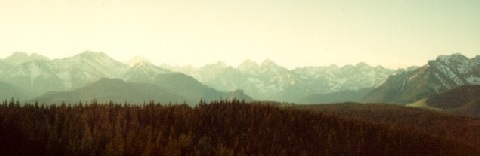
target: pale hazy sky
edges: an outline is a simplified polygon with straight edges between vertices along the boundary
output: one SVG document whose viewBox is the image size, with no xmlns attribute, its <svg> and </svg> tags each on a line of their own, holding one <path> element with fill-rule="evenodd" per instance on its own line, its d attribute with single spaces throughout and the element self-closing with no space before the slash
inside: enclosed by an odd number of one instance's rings
<svg viewBox="0 0 480 156">
<path fill-rule="evenodd" d="M 480 0 L 351 0 L 345 1 L 333 0 L 170 0 L 0 0 L 0 58 L 4 58 L 15 51 L 34 52 L 52 58 L 67 57 L 86 50 L 101 51 L 120 61 L 126 61 L 137 55 L 146 57 L 156 64 L 191 65 L 197 66 L 223 61 L 231 65 L 236 65 L 247 58 L 258 62 L 269 59 L 289 68 L 300 66 L 314 66 L 354 64 L 363 61 L 372 65 L 382 65 L 388 67 L 403 67 L 411 65 L 421 65 L 441 54 L 449 54 L 460 52 L 471 58 L 480 53 Z"/>
</svg>

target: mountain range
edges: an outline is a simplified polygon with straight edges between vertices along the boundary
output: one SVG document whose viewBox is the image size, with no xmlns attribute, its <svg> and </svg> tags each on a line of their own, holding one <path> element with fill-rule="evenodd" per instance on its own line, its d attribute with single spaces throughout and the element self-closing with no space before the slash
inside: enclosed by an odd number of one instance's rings
<svg viewBox="0 0 480 156">
<path fill-rule="evenodd" d="M 360 89 L 373 88 L 379 84 L 390 75 L 397 71 L 380 66 L 372 67 L 362 62 L 355 65 L 348 65 L 341 67 L 335 65 L 320 67 L 303 67 L 290 70 L 277 64 L 270 60 L 266 60 L 259 64 L 250 60 L 246 60 L 236 67 L 227 66 L 225 63 L 221 62 L 214 64 L 209 64 L 203 67 L 198 68 L 190 67 L 175 67 L 164 65 L 164 67 L 174 71 L 182 72 L 195 78 L 205 84 L 219 90 L 231 90 L 240 89 L 255 99 L 271 100 L 300 103 L 307 96 L 314 94 L 328 94 L 336 92 L 347 91 L 355 92 Z M 315 103 L 322 101 L 310 101 Z"/>
<path fill-rule="evenodd" d="M 442 55 L 420 67 L 412 67 L 405 69 L 390 69 L 380 66 L 371 66 L 363 62 L 353 65 L 347 65 L 340 67 L 335 65 L 316 67 L 302 67 L 290 69 L 281 66 L 270 60 L 266 60 L 260 63 L 249 60 L 244 61 L 236 67 L 229 66 L 222 62 L 206 65 L 200 68 L 189 66 L 182 67 L 165 65 L 156 65 L 144 58 L 138 57 L 124 63 L 115 60 L 102 52 L 86 51 L 68 58 L 52 59 L 36 54 L 29 54 L 17 52 L 6 58 L 0 60 L 0 98 L 6 98 L 15 97 L 31 101 L 36 100 L 40 102 L 49 103 L 88 101 L 95 99 L 100 100 L 113 100 L 117 102 L 126 102 L 141 103 L 152 100 L 162 103 L 185 101 L 190 104 L 194 104 L 201 100 L 231 99 L 233 98 L 249 100 L 270 100 L 295 103 L 327 103 L 350 102 L 377 103 L 389 103 L 406 105 L 463 85 L 480 85 L 480 56 L 473 58 L 468 58 L 460 54 Z"/>
<path fill-rule="evenodd" d="M 476 56 L 475 58 L 468 58 L 461 54 L 457 53 L 450 55 L 443 55 L 439 56 L 434 60 L 429 61 L 427 64 L 414 70 L 402 70 L 390 76 L 381 84 L 363 98 L 364 102 L 393 103 L 404 104 L 408 104 L 428 97 L 463 85 L 480 85 L 480 56 Z"/>
<path fill-rule="evenodd" d="M 3 84 L 0 91 L 7 90 L 15 91 L 10 94 L 2 94 L 2 98 L 9 98 L 8 96 L 33 100 L 43 103 L 75 102 L 97 100 L 111 100 L 122 103 L 126 101 L 134 103 L 147 102 L 151 100 L 155 100 L 162 103 L 173 102 L 181 103 L 184 101 L 190 104 L 194 104 L 203 99 L 207 101 L 214 100 L 222 98 L 229 99 L 235 98 L 250 101 L 252 100 L 249 96 L 238 90 L 226 91 L 219 91 L 202 84 L 193 78 L 184 74 L 170 71 L 156 66 L 147 61 L 138 61 L 133 64 L 128 64 L 122 63 L 111 58 L 103 52 L 96 52 L 86 51 L 74 56 L 65 58 L 51 60 L 47 58 L 36 54 L 16 53 L 4 59 L 0 60 L 2 66 L 0 82 Z"/>
</svg>

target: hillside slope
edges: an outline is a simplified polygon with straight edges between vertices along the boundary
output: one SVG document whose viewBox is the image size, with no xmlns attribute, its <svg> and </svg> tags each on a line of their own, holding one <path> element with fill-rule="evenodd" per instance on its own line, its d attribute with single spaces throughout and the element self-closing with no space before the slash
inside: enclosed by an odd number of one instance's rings
<svg viewBox="0 0 480 156">
<path fill-rule="evenodd" d="M 364 102 L 373 103 L 387 103 L 408 104 L 428 97 L 435 94 L 463 85 L 480 85 L 480 56 L 473 58 L 467 58 L 460 54 L 454 54 L 452 55 L 444 55 L 438 56 L 436 60 L 429 61 L 427 65 L 421 67 L 415 70 L 406 70 L 395 74 L 388 77 L 385 82 L 378 86 L 370 93 L 364 97 Z"/>
<path fill-rule="evenodd" d="M 471 116 L 480 118 L 480 85 L 466 85 L 464 86 L 460 86 L 450 90 L 434 95 L 426 99 L 426 106 L 431 107 L 437 108 L 457 114 Z"/>
<path fill-rule="evenodd" d="M 172 93 L 158 86 L 145 83 L 137 83 L 125 82 L 119 79 L 102 79 L 84 87 L 71 91 L 49 92 L 39 97 L 33 99 L 32 101 L 37 101 L 41 103 L 50 104 L 56 103 L 59 104 L 63 102 L 70 103 L 86 102 L 91 103 L 93 99 L 101 102 L 114 101 L 112 102 L 122 103 L 126 102 L 134 104 L 140 104 L 147 103 L 151 100 L 165 104 L 168 103 L 181 103 L 189 99 L 183 97 Z"/>
<path fill-rule="evenodd" d="M 329 104 L 334 103 L 353 102 L 357 102 L 361 101 L 363 97 L 367 94 L 372 91 L 372 88 L 364 88 L 359 90 L 351 91 L 342 91 L 334 92 L 326 94 L 313 94 L 305 97 L 301 100 L 301 104 Z"/>
<path fill-rule="evenodd" d="M 446 155 L 450 156 L 479 155 L 480 151 L 462 142 L 432 135 L 401 127 L 375 122 L 370 122 L 344 117 L 294 109 L 284 109 L 270 105 L 252 104 L 243 104 L 237 101 L 231 102 L 223 102 L 208 104 L 201 104 L 193 108 L 183 105 L 173 105 L 169 106 L 149 104 L 140 106 L 107 104 L 65 106 L 37 107 L 32 105 L 24 107 L 10 106 L 6 103 L 0 105 L 0 124 L 5 125 L 0 128 L 0 140 L 9 139 L 13 142 L 0 142 L 0 151 L 5 155 L 26 155 L 32 152 L 41 155 L 192 155 Z M 477 135 L 480 131 L 475 131 L 474 135 Z"/>
<path fill-rule="evenodd" d="M 347 104 L 312 105 L 296 105 L 291 107 L 298 109 L 314 111 L 328 115 L 332 115 L 375 123 L 381 123 L 404 128 L 435 136 L 448 138 L 454 140 L 467 143 L 473 147 L 477 147 L 480 151 L 480 119 L 462 116 L 454 115 L 450 113 L 440 111 L 387 104 L 360 104 L 351 103 Z"/>
<path fill-rule="evenodd" d="M 231 99 L 235 98 L 239 99 L 243 99 L 247 101 L 251 101 L 252 99 L 250 96 L 246 95 L 243 91 L 239 90 L 231 92 L 222 92 L 215 89 L 209 87 L 199 82 L 192 77 L 181 73 L 169 73 L 167 74 L 162 74 L 158 75 L 152 83 L 166 89 L 171 92 L 185 97 L 189 97 L 192 101 L 190 102 L 197 102 L 202 99 L 205 101 L 208 101 L 222 99 L 226 99 L 230 98 Z"/>
<path fill-rule="evenodd" d="M 25 100 L 31 98 L 32 94 L 28 92 L 20 89 L 5 82 L 1 82 L 0 80 L 0 100 L 9 100 L 12 98 L 20 100 Z"/>
</svg>

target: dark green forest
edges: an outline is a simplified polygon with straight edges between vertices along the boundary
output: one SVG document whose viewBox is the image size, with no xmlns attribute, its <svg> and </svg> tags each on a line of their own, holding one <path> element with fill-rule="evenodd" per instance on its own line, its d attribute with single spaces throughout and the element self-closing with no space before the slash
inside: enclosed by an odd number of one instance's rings
<svg viewBox="0 0 480 156">
<path fill-rule="evenodd" d="M 192 107 L 185 104 L 173 105 L 163 105 L 152 102 L 140 105 L 93 102 L 89 104 L 80 103 L 72 105 L 62 104 L 58 105 L 20 104 L 12 100 L 3 102 L 0 106 L 0 150 L 3 155 L 184 155 L 367 155 L 480 155 L 478 149 L 463 142 L 414 130 L 383 122 L 374 122 L 361 120 L 353 117 L 341 117 L 307 109 L 297 109 L 289 107 L 283 107 L 276 104 L 253 102 L 248 103 L 238 100 L 225 101 L 221 100 L 208 103 L 200 102 L 197 106 Z"/>
</svg>

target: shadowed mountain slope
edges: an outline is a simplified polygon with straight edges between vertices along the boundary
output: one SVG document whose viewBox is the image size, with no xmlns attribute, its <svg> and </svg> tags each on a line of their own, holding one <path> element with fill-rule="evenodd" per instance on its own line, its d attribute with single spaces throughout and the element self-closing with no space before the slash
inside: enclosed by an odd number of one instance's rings
<svg viewBox="0 0 480 156">
<path fill-rule="evenodd" d="M 162 103 L 181 103 L 187 99 L 181 96 L 171 93 L 164 89 L 158 86 L 150 84 L 144 83 L 137 83 L 125 82 L 119 79 L 101 79 L 82 88 L 71 91 L 49 92 L 41 96 L 34 99 L 39 101 L 41 103 L 51 104 L 52 103 L 56 103 L 58 104 L 64 101 L 68 103 L 76 103 L 81 101 L 90 103 L 93 99 L 101 102 L 110 101 L 121 103 L 126 102 L 134 104 L 142 104 L 151 100 Z"/>
<path fill-rule="evenodd" d="M 444 55 L 438 56 L 436 60 L 429 61 L 428 64 L 415 70 L 406 70 L 390 76 L 382 84 L 377 87 L 370 93 L 364 97 L 364 102 L 377 103 L 387 103 L 408 104 L 428 97 L 435 94 L 443 92 L 462 85 L 480 85 L 480 56 L 473 58 L 467 58 L 460 54 L 455 54 L 451 55 Z"/>
<path fill-rule="evenodd" d="M 301 101 L 302 104 L 328 104 L 332 103 L 353 102 L 358 102 L 373 89 L 369 88 L 363 88 L 365 89 L 361 89 L 353 91 L 342 91 L 334 92 L 326 94 L 314 94 L 304 97 Z"/>
<path fill-rule="evenodd" d="M 436 108 L 457 114 L 470 116 L 480 118 L 480 85 L 466 85 L 464 86 L 460 86 L 450 90 L 434 95 L 426 99 L 425 103 L 427 107 L 431 107 Z"/>
</svg>

